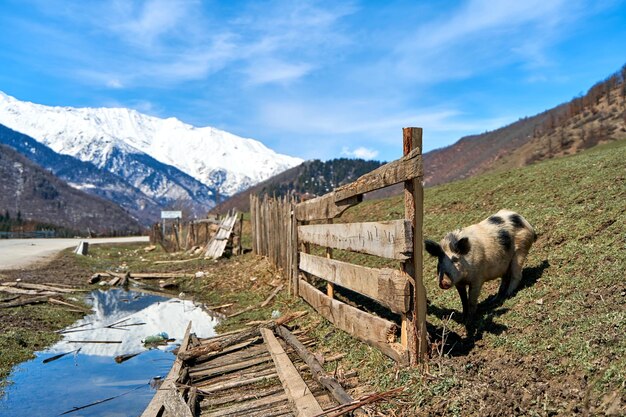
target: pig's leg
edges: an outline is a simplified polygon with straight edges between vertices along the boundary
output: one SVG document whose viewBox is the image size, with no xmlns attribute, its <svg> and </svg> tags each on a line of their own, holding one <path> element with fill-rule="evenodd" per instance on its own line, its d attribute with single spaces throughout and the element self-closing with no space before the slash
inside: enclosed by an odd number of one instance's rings
<svg viewBox="0 0 626 417">
<path fill-rule="evenodd" d="M 502 277 L 497 296 L 497 299 L 500 300 L 504 299 L 506 297 L 507 291 L 510 286 L 512 273 L 512 267 L 515 260 L 512 260 L 504 275 Z"/>
<path fill-rule="evenodd" d="M 466 286 L 465 284 L 459 284 L 455 286 L 457 290 L 461 299 L 464 319 L 467 319 L 469 313 L 468 308 L 468 298 Z"/>
<path fill-rule="evenodd" d="M 522 277 L 522 268 L 528 253 L 524 251 L 520 251 L 515 254 L 510 267 L 510 273 L 511 279 L 505 295 L 510 296 L 515 292 L 519 285 L 521 281 Z"/>
<path fill-rule="evenodd" d="M 483 283 L 482 281 L 478 281 L 473 283 L 469 285 L 469 294 L 468 306 L 469 314 L 465 319 L 469 321 L 474 319 L 476 313 L 478 302 L 479 297 Z"/>
</svg>

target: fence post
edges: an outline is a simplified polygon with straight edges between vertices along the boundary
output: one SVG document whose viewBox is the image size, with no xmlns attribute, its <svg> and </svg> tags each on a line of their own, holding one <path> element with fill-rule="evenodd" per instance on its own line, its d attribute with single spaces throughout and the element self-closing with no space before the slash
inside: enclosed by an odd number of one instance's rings
<svg viewBox="0 0 626 417">
<path fill-rule="evenodd" d="M 412 257 L 403 263 L 403 270 L 411 276 L 412 290 L 412 299 L 410 309 L 402 318 L 401 341 L 409 350 L 409 360 L 411 365 L 416 365 L 425 359 L 427 351 L 426 306 L 426 294 L 422 279 L 423 263 L 422 255 L 423 239 L 422 233 L 423 221 L 423 195 L 422 178 L 417 178 L 404 183 L 405 194 L 405 218 L 413 224 L 413 252 Z M 416 148 L 422 149 L 422 128 L 407 127 L 403 129 L 403 152 L 405 156 Z"/>
<path fill-rule="evenodd" d="M 299 297 L 299 253 L 298 248 L 299 248 L 297 228 L 298 226 L 298 222 L 296 216 L 296 207 L 295 201 L 292 200 L 291 205 L 291 231 L 292 253 L 292 279 L 293 283 L 292 287 L 294 296 Z"/>
</svg>

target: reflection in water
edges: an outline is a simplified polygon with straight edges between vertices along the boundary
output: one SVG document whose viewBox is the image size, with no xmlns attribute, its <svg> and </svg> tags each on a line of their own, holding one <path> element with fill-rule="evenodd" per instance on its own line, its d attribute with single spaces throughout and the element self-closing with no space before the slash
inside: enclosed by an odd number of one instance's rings
<svg viewBox="0 0 626 417">
<path fill-rule="evenodd" d="M 119 289 L 112 289 L 108 291 L 96 291 L 92 293 L 94 313 L 83 318 L 73 325 L 76 329 L 63 334 L 64 339 L 52 347 L 48 352 L 59 353 L 71 351 L 82 347 L 81 353 L 86 355 L 111 356 L 133 353 L 144 350 L 142 340 L 165 331 L 170 338 L 181 339 L 189 322 L 192 321 L 192 332 L 201 337 L 212 336 L 216 322 L 199 306 L 188 300 L 171 299 Z M 75 343 L 71 341 L 108 341 L 116 343 Z"/>
<path fill-rule="evenodd" d="M 70 326 L 69 331 L 63 334 L 63 339 L 47 351 L 37 353 L 37 358 L 18 366 L 8 378 L 12 383 L 5 391 L 5 396 L 0 399 L 0 416 L 57 416 L 66 411 L 100 400 L 133 391 L 114 400 L 68 414 L 74 417 L 84 416 L 123 417 L 139 416 L 154 394 L 148 385 L 151 379 L 168 373 L 174 358 L 170 351 L 174 346 L 170 345 L 147 351 L 141 340 L 164 331 L 179 343 L 188 324 L 192 320 L 192 331 L 200 337 L 212 337 L 217 320 L 189 301 L 173 299 L 118 289 L 92 292 L 94 313 L 87 316 Z M 113 358 L 120 354 L 143 353 L 123 363 L 116 363 Z M 43 360 L 81 348 L 79 352 L 66 355 L 44 365 Z M 122 343 L 79 343 L 75 341 L 113 341 Z"/>
</svg>

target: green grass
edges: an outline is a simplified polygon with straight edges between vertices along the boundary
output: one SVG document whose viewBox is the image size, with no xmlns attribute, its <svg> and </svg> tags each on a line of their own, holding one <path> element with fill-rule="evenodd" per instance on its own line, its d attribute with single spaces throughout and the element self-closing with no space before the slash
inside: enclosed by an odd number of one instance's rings
<svg viewBox="0 0 626 417">
<path fill-rule="evenodd" d="M 32 358 L 35 351 L 42 350 L 60 339 L 60 335 L 53 331 L 68 326 L 81 317 L 82 313 L 70 312 L 60 307 L 46 304 L 41 304 L 8 309 L 4 309 L 0 315 L 3 322 L 0 333 L 0 354 L 2 358 L 0 362 L 0 395 L 2 395 L 4 386 L 7 382 L 6 378 L 9 374 L 13 366 Z"/>
<path fill-rule="evenodd" d="M 493 310 L 481 304 L 482 315 L 477 324 L 476 347 L 467 355 L 438 363 L 435 379 L 424 385 L 415 370 L 404 370 L 390 379 L 388 369 L 391 362 L 364 347 L 351 351 L 352 361 L 377 388 L 383 389 L 413 381 L 410 397 L 415 404 L 422 404 L 456 392 L 466 370 L 458 370 L 458 361 L 471 366 L 470 356 L 478 354 L 488 357 L 537 358 L 545 370 L 545 378 L 580 377 L 593 383 L 591 395 L 600 396 L 605 392 L 624 391 L 626 384 L 626 298 L 624 250 L 626 246 L 626 139 L 572 156 L 548 161 L 524 168 L 498 172 L 427 189 L 424 198 L 424 237 L 439 240 L 448 231 L 475 223 L 504 208 L 520 212 L 536 229 L 540 237 L 532 248 L 525 266 L 522 290 Z M 439 290 L 435 278 L 437 261 L 425 254 L 423 278 L 429 299 L 428 320 L 436 337 L 444 327 L 462 340 L 467 335 L 463 324 L 448 318 L 451 312 L 460 319 L 460 301 L 456 292 Z M 340 220 L 346 222 L 396 219 L 404 216 L 404 202 L 400 196 L 376 201 L 367 201 L 346 211 Z M 335 257 L 368 266 L 389 266 L 391 262 L 336 250 Z M 497 292 L 497 281 L 484 286 L 481 301 Z M 448 415 L 455 415 L 453 401 L 446 405 Z"/>
</svg>

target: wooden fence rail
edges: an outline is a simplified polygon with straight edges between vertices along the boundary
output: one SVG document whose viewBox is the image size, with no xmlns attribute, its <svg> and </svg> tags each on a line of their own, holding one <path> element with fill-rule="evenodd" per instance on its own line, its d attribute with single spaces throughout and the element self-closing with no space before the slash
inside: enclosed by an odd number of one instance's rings
<svg viewBox="0 0 626 417">
<path fill-rule="evenodd" d="M 352 183 L 342 186 L 323 196 L 298 204 L 291 198 L 272 199 L 266 196 L 263 200 L 251 195 L 251 216 L 254 253 L 268 257 L 271 263 L 280 268 L 290 283 L 290 293 L 301 297 L 334 325 L 373 346 L 398 362 L 414 365 L 425 359 L 427 347 L 425 290 L 422 281 L 422 228 L 423 210 L 422 128 L 404 128 L 403 133 L 403 157 L 362 176 Z M 359 223 L 334 223 L 345 210 L 362 202 L 365 193 L 400 183 L 404 183 L 405 203 L 405 217 L 394 221 Z M 335 285 L 351 290 L 371 299 L 402 317 L 400 323 L 395 323 L 364 311 L 336 299 L 334 295 Z M 364 253 L 402 262 L 398 270 L 387 268 L 370 268 L 332 259 L 334 249 Z M 326 294 L 318 289 L 311 282 L 312 276 L 327 282 Z M 310 244 L 325 248 L 325 257 L 311 254 Z"/>
</svg>

